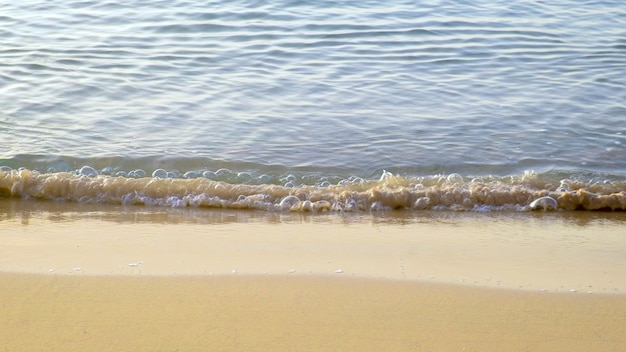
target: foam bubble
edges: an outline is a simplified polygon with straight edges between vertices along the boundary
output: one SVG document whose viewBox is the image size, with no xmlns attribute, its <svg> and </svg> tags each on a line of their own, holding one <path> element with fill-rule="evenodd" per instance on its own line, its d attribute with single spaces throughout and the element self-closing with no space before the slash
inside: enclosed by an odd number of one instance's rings
<svg viewBox="0 0 626 352">
<path fill-rule="evenodd" d="M 106 175 L 113 175 L 115 171 L 112 167 L 104 167 L 100 172 L 101 174 Z"/>
<path fill-rule="evenodd" d="M 284 210 L 290 209 L 296 205 L 301 201 L 298 197 L 291 195 L 290 195 L 285 197 L 279 202 L 279 207 Z"/>
<path fill-rule="evenodd" d="M 204 171 L 202 174 L 202 176 L 209 179 L 213 179 L 217 177 L 216 173 L 212 171 Z"/>
<path fill-rule="evenodd" d="M 313 204 L 311 201 L 307 200 L 300 202 L 300 205 L 299 210 L 310 212 L 314 210 L 313 208 Z"/>
<path fill-rule="evenodd" d="M 547 196 L 536 199 L 529 204 L 531 210 L 541 210 L 545 211 L 556 210 L 558 206 L 557 202 L 554 198 Z"/>
<path fill-rule="evenodd" d="M 329 181 L 325 180 L 315 185 L 318 187 L 325 188 L 332 186 L 331 185 L 331 183 Z"/>
<path fill-rule="evenodd" d="M 215 171 L 215 175 L 220 176 L 222 176 L 227 175 L 232 173 L 232 171 L 230 169 L 222 168 Z"/>
<path fill-rule="evenodd" d="M 446 179 L 447 182 L 452 183 L 463 183 L 463 177 L 460 175 L 456 173 L 451 173 L 453 174 L 448 175 Z"/>
<path fill-rule="evenodd" d="M 83 175 L 81 176 L 93 177 L 98 175 L 98 171 L 94 168 L 90 166 L 84 166 L 79 169 L 78 174 Z"/>
<path fill-rule="evenodd" d="M 184 173 L 183 177 L 187 179 L 197 178 L 201 176 L 200 175 L 198 172 L 193 171 L 189 171 L 185 173 Z"/>
<path fill-rule="evenodd" d="M 413 205 L 413 208 L 416 209 L 420 210 L 423 209 L 427 209 L 430 205 L 430 198 L 428 197 L 421 197 L 417 199 Z"/>
<path fill-rule="evenodd" d="M 168 173 L 166 170 L 162 169 L 157 169 L 152 173 L 152 177 L 155 178 L 168 178 Z"/>
<path fill-rule="evenodd" d="M 128 177 L 139 178 L 143 178 L 147 176 L 147 173 L 142 169 L 135 169 L 137 170 L 133 170 L 128 173 Z"/>
</svg>

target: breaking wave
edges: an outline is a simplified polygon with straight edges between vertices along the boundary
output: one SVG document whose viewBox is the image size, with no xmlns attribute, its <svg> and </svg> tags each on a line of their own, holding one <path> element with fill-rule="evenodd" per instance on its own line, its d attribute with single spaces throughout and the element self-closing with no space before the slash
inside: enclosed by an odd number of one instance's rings
<svg viewBox="0 0 626 352">
<path fill-rule="evenodd" d="M 6 166 L 0 168 L 0 197 L 90 203 L 176 207 L 247 209 L 270 211 L 316 212 L 356 212 L 393 210 L 412 211 L 435 210 L 464 211 L 502 211 L 561 210 L 626 211 L 626 180 L 563 179 L 557 180 L 558 174 L 539 174 L 532 172 L 511 176 L 488 176 L 471 178 L 457 174 L 422 176 L 400 176 L 384 171 L 379 179 L 366 179 L 354 176 L 340 179 L 325 176 L 313 177 L 290 175 L 281 177 L 223 170 L 175 174 L 158 168 L 150 176 L 143 170 L 115 173 L 86 166 L 72 172 L 43 173 L 27 169 L 12 169 Z"/>
</svg>

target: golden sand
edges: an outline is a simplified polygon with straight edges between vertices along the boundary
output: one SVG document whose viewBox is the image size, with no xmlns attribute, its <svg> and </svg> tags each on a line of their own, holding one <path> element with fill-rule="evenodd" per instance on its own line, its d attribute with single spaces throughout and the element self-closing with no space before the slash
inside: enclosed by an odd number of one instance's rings
<svg viewBox="0 0 626 352">
<path fill-rule="evenodd" d="M 172 277 L 81 277 L 16 274 L 0 274 L 0 351 L 337 351 L 616 351 L 626 346 L 626 297 L 621 295 L 576 295 L 484 289 L 422 283 L 346 278 L 312 278 L 288 276 Z"/>
<path fill-rule="evenodd" d="M 375 351 L 601 351 L 618 350 L 626 345 L 626 264 L 623 214 L 610 213 L 468 214 L 422 212 L 418 218 L 389 213 L 375 215 L 319 215 L 101 206 L 46 202 L 0 201 L 0 351 L 293 351 L 308 350 Z"/>
</svg>

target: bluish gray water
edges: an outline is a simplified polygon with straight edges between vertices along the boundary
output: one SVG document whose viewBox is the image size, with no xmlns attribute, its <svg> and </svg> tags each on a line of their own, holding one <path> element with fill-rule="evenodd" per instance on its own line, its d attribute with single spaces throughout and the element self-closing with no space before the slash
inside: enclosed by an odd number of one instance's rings
<svg viewBox="0 0 626 352">
<path fill-rule="evenodd" d="M 626 8 L 621 1 L 512 2 L 508 1 L 318 1 L 306 0 L 193 2 L 133 0 L 124 2 L 55 0 L 3 3 L 0 8 L 0 165 L 46 172 L 73 171 L 87 165 L 102 173 L 123 176 L 138 168 L 149 175 L 161 168 L 175 176 L 210 176 L 223 167 L 241 178 L 224 179 L 237 184 L 258 178 L 257 183 L 293 176 L 301 183 L 338 182 L 352 178 L 378 179 L 384 170 L 407 177 L 457 173 L 464 177 L 495 175 L 521 177 L 526 170 L 568 178 L 624 180 L 626 173 Z"/>
</svg>

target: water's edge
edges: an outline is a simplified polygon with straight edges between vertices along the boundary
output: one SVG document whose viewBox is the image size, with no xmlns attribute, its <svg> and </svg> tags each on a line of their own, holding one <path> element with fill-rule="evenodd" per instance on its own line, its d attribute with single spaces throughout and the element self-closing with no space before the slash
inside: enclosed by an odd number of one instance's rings
<svg viewBox="0 0 626 352">
<path fill-rule="evenodd" d="M 332 211 L 347 212 L 397 210 L 413 211 L 430 210 L 477 211 L 582 210 L 595 211 L 626 211 L 626 181 L 618 176 L 565 172 L 529 173 L 507 176 L 469 176 L 456 173 L 424 176 L 398 175 L 385 171 L 375 179 L 352 176 L 344 178 L 340 175 L 301 174 L 238 172 L 227 169 L 190 171 L 183 173 L 157 168 L 149 175 L 144 169 L 136 169 L 129 172 L 85 166 L 70 172 L 42 172 L 21 168 L 16 170 L 3 165 L 0 169 L 0 197 L 92 203 L 176 207 L 247 209 L 271 211 L 320 212 Z"/>
</svg>

